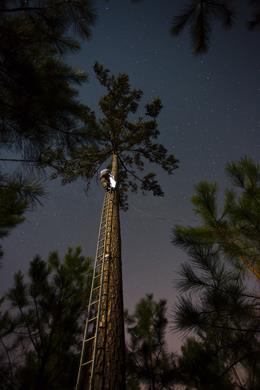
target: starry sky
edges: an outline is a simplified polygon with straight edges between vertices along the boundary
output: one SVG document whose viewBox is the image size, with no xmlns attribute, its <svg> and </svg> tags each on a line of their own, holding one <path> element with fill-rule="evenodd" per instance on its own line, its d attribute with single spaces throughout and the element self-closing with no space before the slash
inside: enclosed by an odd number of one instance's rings
<svg viewBox="0 0 260 390">
<path fill-rule="evenodd" d="M 82 51 L 66 58 L 70 64 L 87 72 L 90 80 L 79 92 L 80 99 L 93 109 L 97 109 L 97 101 L 105 92 L 95 79 L 92 67 L 95 61 L 105 65 L 114 75 L 120 72 L 129 74 L 131 85 L 144 91 L 143 104 L 159 96 L 164 104 L 159 118 L 160 140 L 180 161 L 180 167 L 171 177 L 158 170 L 165 197 L 156 199 L 151 196 L 131 195 L 129 212 L 121 214 L 124 286 L 124 305 L 131 310 L 141 297 L 152 291 L 157 299 L 167 298 L 169 316 L 177 296 L 174 286 L 182 262 L 186 260 L 186 255 L 170 243 L 171 231 L 174 224 L 194 225 L 197 221 L 192 211 L 190 200 L 196 183 L 202 180 L 217 181 L 221 192 L 228 184 L 224 171 L 225 163 L 237 160 L 247 154 L 259 162 L 260 142 L 260 68 L 259 31 L 248 32 L 245 25 L 248 15 L 245 1 L 237 1 L 239 5 L 235 25 L 231 31 L 226 32 L 217 24 L 213 25 L 211 49 L 207 55 L 197 56 L 192 55 L 189 34 L 184 32 L 180 38 L 173 38 L 169 32 L 172 19 L 184 5 L 184 0 L 144 0 L 138 4 L 125 0 L 95 1 L 98 18 L 90 41 L 82 43 Z M 46 258 L 50 250 L 57 250 L 63 255 L 68 246 L 82 245 L 84 255 L 94 256 L 100 215 L 104 192 L 95 179 L 87 195 L 82 180 L 62 187 L 59 181 L 45 182 L 48 193 L 43 206 L 27 214 L 27 221 L 15 229 L 3 243 L 5 253 L 0 274 L 1 292 L 10 286 L 13 273 L 19 269 L 26 270 L 31 259 L 37 254 Z M 168 339 L 173 350 L 178 348 L 179 343 L 177 335 L 169 334 Z"/>
</svg>

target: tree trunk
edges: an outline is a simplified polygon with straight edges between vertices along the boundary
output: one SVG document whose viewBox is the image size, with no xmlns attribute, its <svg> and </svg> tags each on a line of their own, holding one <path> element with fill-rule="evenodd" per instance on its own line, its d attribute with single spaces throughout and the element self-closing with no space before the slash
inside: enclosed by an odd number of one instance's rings
<svg viewBox="0 0 260 390">
<path fill-rule="evenodd" d="M 109 261 L 106 261 L 104 270 L 103 291 L 104 296 L 102 302 L 101 317 L 98 332 L 99 333 L 93 380 L 92 386 L 93 390 L 125 390 L 125 349 L 124 326 L 123 292 L 122 279 L 121 248 L 120 223 L 119 206 L 119 193 L 117 184 L 116 189 L 111 191 L 109 198 L 112 203 L 112 219 L 110 232 L 107 232 L 107 238 L 109 234 Z M 116 181 L 118 180 L 118 163 L 117 156 L 113 153 L 112 160 L 112 173 Z"/>
<path fill-rule="evenodd" d="M 125 390 L 125 349 L 124 326 L 123 292 L 122 279 L 121 246 L 120 224 L 119 205 L 119 195 L 118 184 L 114 192 L 113 201 L 112 226 L 111 233 L 111 257 L 109 281 L 108 310 L 107 332 L 106 355 L 107 365 L 106 363 L 105 382 L 109 382 L 105 388 L 112 390 Z M 112 174 L 117 182 L 118 180 L 118 157 L 113 153 L 112 160 Z"/>
</svg>

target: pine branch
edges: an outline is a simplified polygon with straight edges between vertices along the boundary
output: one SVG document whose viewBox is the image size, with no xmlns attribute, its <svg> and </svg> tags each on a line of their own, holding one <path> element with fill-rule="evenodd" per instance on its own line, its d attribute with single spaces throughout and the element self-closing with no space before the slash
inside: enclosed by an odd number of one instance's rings
<svg viewBox="0 0 260 390">
<path fill-rule="evenodd" d="M 13 364 L 8 347 L 6 345 L 2 336 L 0 336 L 0 341 L 6 354 L 8 362 L 9 371 L 11 375 L 10 380 L 8 376 L 9 383 L 10 381 L 11 386 L 14 386 L 14 379 Z"/>
</svg>

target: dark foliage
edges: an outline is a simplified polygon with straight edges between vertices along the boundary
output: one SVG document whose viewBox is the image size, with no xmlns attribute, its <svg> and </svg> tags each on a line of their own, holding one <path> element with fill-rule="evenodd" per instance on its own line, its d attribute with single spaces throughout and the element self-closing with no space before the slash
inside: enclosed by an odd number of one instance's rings
<svg viewBox="0 0 260 390">
<path fill-rule="evenodd" d="M 176 36 L 180 34 L 183 30 L 188 29 L 191 37 L 192 47 L 194 54 L 200 54 L 205 53 L 209 50 L 211 42 L 211 36 L 215 21 L 220 22 L 225 29 L 231 28 L 234 23 L 236 13 L 235 8 L 236 4 L 231 0 L 218 1 L 202 0 L 191 0 L 186 5 L 182 12 L 178 15 L 174 17 L 171 29 L 172 35 Z M 260 4 L 259 0 L 251 0 L 249 3 L 251 10 L 251 17 L 247 24 L 249 29 L 254 30 L 259 29 L 260 23 Z"/>
<path fill-rule="evenodd" d="M 234 390 L 234 386 L 231 381 L 228 375 L 221 375 L 225 370 L 224 362 L 222 360 L 218 355 L 218 351 L 210 345 L 198 341 L 193 338 L 188 338 L 182 347 L 182 353 L 178 359 L 179 382 L 183 384 L 186 389 L 213 390 Z"/>
<path fill-rule="evenodd" d="M 45 193 L 40 182 L 26 179 L 20 176 L 13 177 L 0 175 L 0 239 L 6 237 L 13 228 L 25 220 L 25 212 L 34 207 L 45 194 Z M 0 245 L 0 257 L 3 255 L 2 248 Z"/>
<path fill-rule="evenodd" d="M 248 26 L 250 30 L 258 29 L 259 31 L 260 27 L 260 1 L 258 0 L 251 0 L 250 2 L 252 9 L 252 14 L 251 19 L 248 23 Z"/>
<path fill-rule="evenodd" d="M 176 372 L 175 359 L 173 355 L 167 352 L 165 336 L 167 322 L 166 315 L 166 302 L 164 299 L 157 302 L 153 299 L 153 295 L 148 295 L 137 304 L 133 315 L 126 314 L 126 320 L 127 330 L 130 337 L 127 347 L 127 389 L 140 389 L 140 386 L 153 390 L 172 389 L 176 378 Z"/>
<path fill-rule="evenodd" d="M 173 242 L 184 250 L 190 257 L 191 263 L 182 265 L 181 277 L 178 285 L 180 292 L 178 303 L 174 311 L 174 328 L 186 334 L 192 332 L 197 338 L 188 342 L 186 346 L 191 356 L 184 361 L 184 376 L 191 378 L 190 384 L 198 389 L 229 388 L 233 382 L 233 388 L 258 389 L 260 381 L 259 373 L 260 349 L 259 341 L 260 327 L 260 301 L 258 287 L 251 291 L 246 285 L 245 273 L 241 273 L 241 268 L 252 270 L 257 277 L 259 264 L 259 236 L 258 232 L 259 214 L 259 166 L 255 164 L 248 158 L 243 158 L 237 163 L 231 163 L 227 165 L 227 171 L 236 190 L 227 190 L 222 213 L 217 211 L 216 185 L 204 182 L 199 184 L 192 199 L 194 210 L 202 219 L 202 226 L 194 227 L 176 226 L 173 232 Z M 195 365 L 200 366 L 205 358 L 209 364 L 204 366 L 205 372 L 195 371 Z M 234 268 L 234 259 L 241 265 Z M 233 261 L 225 265 L 226 260 L 231 258 Z"/>
<path fill-rule="evenodd" d="M 90 35 L 90 30 L 95 18 L 90 1 L 78 1 L 72 0 L 64 1 L 56 0 L 32 1 L 28 2 L 20 1 L 15 2 L 6 0 L 1 2 L 0 9 L 0 81 L 1 85 L 0 100 L 0 139 L 2 147 L 14 149 L 19 152 L 37 160 L 40 154 L 48 145 L 53 144 L 68 146 L 68 141 L 72 142 L 72 135 L 84 122 L 87 108 L 77 101 L 77 91 L 74 85 L 79 85 L 86 80 L 85 72 L 74 70 L 63 62 L 62 56 L 63 52 L 79 50 L 79 43 L 70 37 L 72 27 L 87 39 Z"/>
<path fill-rule="evenodd" d="M 46 262 L 37 256 L 31 261 L 27 279 L 20 271 L 15 274 L 14 285 L 2 299 L 2 310 L 0 314 L 0 373 L 1 389 L 49 389 L 70 389 L 74 387 L 77 374 L 81 333 L 82 335 L 90 284 L 90 279 L 87 275 L 91 276 L 90 259 L 82 257 L 80 248 L 73 249 L 69 248 L 62 262 L 56 252 L 51 252 Z"/>
<path fill-rule="evenodd" d="M 220 21 L 224 28 L 230 28 L 232 25 L 234 17 L 234 12 L 232 8 L 232 1 L 228 0 L 222 1 L 194 0 L 192 0 L 180 14 L 174 17 L 173 24 L 170 32 L 174 35 L 178 35 L 188 26 L 189 28 L 192 42 L 192 46 L 194 54 L 204 53 L 208 51 L 210 44 L 211 28 L 214 20 Z"/>
<path fill-rule="evenodd" d="M 195 194 L 192 199 L 195 213 L 200 217 L 202 224 L 198 227 L 189 227 L 175 226 L 173 242 L 189 251 L 195 251 L 193 244 L 201 243 L 204 249 L 214 244 L 219 250 L 236 264 L 241 269 L 248 269 L 255 274 L 256 278 L 260 278 L 260 171 L 260 167 L 249 158 L 245 157 L 236 163 L 231 163 L 227 165 L 227 173 L 233 186 L 232 189 L 226 189 L 224 203 L 222 210 L 218 210 L 217 199 L 217 187 L 216 183 L 202 182 L 197 185 Z"/>
<path fill-rule="evenodd" d="M 259 356 L 260 347 L 259 343 L 260 323 L 259 317 L 260 301 L 258 293 L 247 289 L 241 275 L 237 272 L 226 269 L 218 255 L 213 249 L 205 248 L 204 245 L 192 243 L 189 252 L 193 264 L 183 264 L 179 286 L 181 293 L 178 303 L 174 311 L 174 328 L 186 334 L 191 332 L 195 335 L 197 340 L 188 341 L 183 348 L 183 356 L 180 361 L 180 372 L 188 382 L 199 389 L 235 388 L 230 386 L 232 382 L 239 385 L 243 382 L 246 389 L 257 389 L 259 385 Z M 201 367 L 203 359 L 208 362 L 201 371 L 194 367 Z M 185 347 L 191 356 L 187 359 Z M 242 366 L 242 378 L 240 375 Z"/>
</svg>

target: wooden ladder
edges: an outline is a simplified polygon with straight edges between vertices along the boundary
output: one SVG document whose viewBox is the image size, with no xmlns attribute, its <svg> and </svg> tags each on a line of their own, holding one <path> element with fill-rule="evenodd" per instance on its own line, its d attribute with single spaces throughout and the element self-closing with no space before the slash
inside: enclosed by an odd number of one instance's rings
<svg viewBox="0 0 260 390">
<path fill-rule="evenodd" d="M 104 380 L 102 368 L 105 363 L 105 351 L 107 312 L 107 306 L 109 282 L 109 270 L 111 255 L 111 236 L 112 226 L 113 206 L 114 192 L 110 190 L 105 193 L 100 223 L 97 247 L 95 259 L 88 309 L 88 313 L 84 331 L 81 355 L 76 386 L 76 390 L 99 390 L 103 388 Z"/>
</svg>

